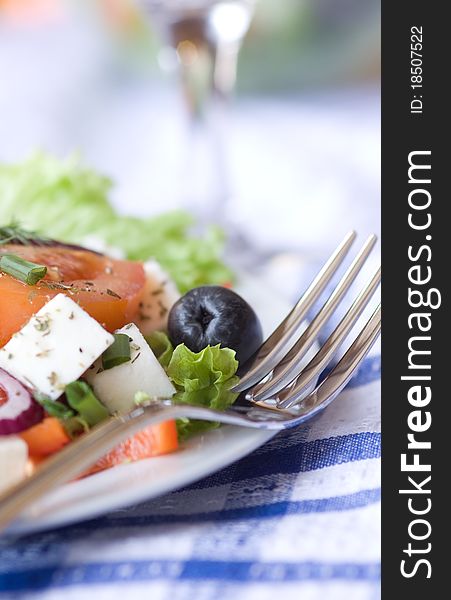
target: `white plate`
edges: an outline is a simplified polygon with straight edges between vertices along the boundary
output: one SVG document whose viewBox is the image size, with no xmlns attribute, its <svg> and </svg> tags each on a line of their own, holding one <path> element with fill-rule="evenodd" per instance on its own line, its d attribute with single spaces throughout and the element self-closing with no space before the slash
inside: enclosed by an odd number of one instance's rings
<svg viewBox="0 0 451 600">
<path fill-rule="evenodd" d="M 245 456 L 275 435 L 274 431 L 254 430 L 231 426 L 224 426 L 188 441 L 178 452 L 169 455 L 147 459 L 131 464 L 123 465 L 65 485 L 51 493 L 26 512 L 21 519 L 12 524 L 8 531 L 12 533 L 36 531 L 69 524 L 91 518 L 119 508 L 132 505 L 164 494 L 196 481 L 220 469 Z M 254 307 L 261 319 L 266 334 L 272 331 L 291 308 L 288 302 L 257 281 L 246 277 L 240 286 L 239 291 Z"/>
</svg>

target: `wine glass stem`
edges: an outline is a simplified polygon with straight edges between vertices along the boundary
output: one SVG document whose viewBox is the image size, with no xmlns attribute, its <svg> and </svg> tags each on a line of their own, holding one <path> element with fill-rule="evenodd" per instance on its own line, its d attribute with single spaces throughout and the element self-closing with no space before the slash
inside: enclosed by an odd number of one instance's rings
<svg viewBox="0 0 451 600">
<path fill-rule="evenodd" d="M 206 44 L 197 48 L 195 56 L 192 61 L 181 58 L 181 79 L 189 117 L 189 160 L 187 164 L 189 181 L 199 177 L 205 181 L 194 182 L 194 189 L 204 189 L 207 182 L 207 190 L 203 192 L 206 197 L 196 200 L 202 204 L 199 212 L 203 221 L 213 221 L 225 224 L 228 205 L 231 195 L 231 191 L 227 143 L 229 127 L 229 107 L 235 84 L 239 42 L 228 43 Z"/>
</svg>

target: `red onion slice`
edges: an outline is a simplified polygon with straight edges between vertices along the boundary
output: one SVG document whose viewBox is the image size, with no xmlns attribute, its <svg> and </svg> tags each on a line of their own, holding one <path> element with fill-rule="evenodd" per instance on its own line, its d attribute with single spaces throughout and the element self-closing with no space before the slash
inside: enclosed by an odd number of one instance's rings
<svg viewBox="0 0 451 600">
<path fill-rule="evenodd" d="M 43 408 L 35 401 L 30 393 L 23 385 L 2 369 L 0 369 L 0 435 L 6 435 L 20 432 L 34 425 L 42 420 L 44 416 Z"/>
</svg>

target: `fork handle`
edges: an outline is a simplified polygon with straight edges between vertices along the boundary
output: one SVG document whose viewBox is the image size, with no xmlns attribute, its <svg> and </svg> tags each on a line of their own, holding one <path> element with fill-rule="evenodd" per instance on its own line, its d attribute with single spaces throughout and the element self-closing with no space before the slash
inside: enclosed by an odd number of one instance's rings
<svg viewBox="0 0 451 600">
<path fill-rule="evenodd" d="M 125 415 L 114 416 L 94 427 L 90 432 L 83 435 L 62 449 L 59 453 L 48 459 L 34 474 L 22 481 L 13 488 L 0 496 L 0 531 L 4 529 L 9 523 L 31 504 L 59 485 L 68 481 L 80 474 L 118 444 L 147 426 L 178 417 L 180 412 L 175 406 L 159 401 L 149 406 L 137 408 Z"/>
</svg>

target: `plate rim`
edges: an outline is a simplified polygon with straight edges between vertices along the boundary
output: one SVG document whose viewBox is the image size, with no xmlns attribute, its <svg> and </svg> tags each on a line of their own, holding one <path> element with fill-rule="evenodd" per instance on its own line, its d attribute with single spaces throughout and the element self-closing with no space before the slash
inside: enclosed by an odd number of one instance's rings
<svg viewBox="0 0 451 600">
<path fill-rule="evenodd" d="M 12 524 L 4 531 L 4 535 L 25 535 L 57 528 L 64 527 L 91 520 L 115 510 L 126 509 L 143 502 L 152 500 L 178 490 L 188 485 L 193 484 L 229 466 L 252 452 L 274 437 L 280 431 L 274 430 L 245 429 L 237 426 L 225 425 L 220 428 L 192 438 L 175 453 L 141 460 L 134 463 L 126 464 L 96 474 L 88 478 L 70 482 L 53 491 Z M 217 432 L 221 432 L 226 442 L 231 433 L 246 441 L 244 449 L 239 441 L 231 452 L 218 455 L 210 463 L 207 468 L 203 466 L 194 477 L 192 471 L 187 471 L 177 478 L 169 478 L 150 493 L 143 487 L 130 488 L 125 498 L 119 491 L 114 497 L 101 495 L 96 507 L 92 507 L 95 499 L 84 501 L 79 510 L 72 509 L 69 515 L 64 508 L 55 512 L 51 510 L 52 502 L 57 499 L 59 494 L 69 494 L 74 491 L 74 486 L 90 488 L 92 483 L 99 482 L 100 478 L 107 479 L 116 478 L 118 471 L 144 470 L 150 464 L 156 465 L 171 460 L 177 460 L 180 451 L 200 451 L 206 438 L 212 440 Z M 255 436 L 249 437 L 251 431 Z M 44 509 L 44 514 L 39 513 Z"/>
</svg>

